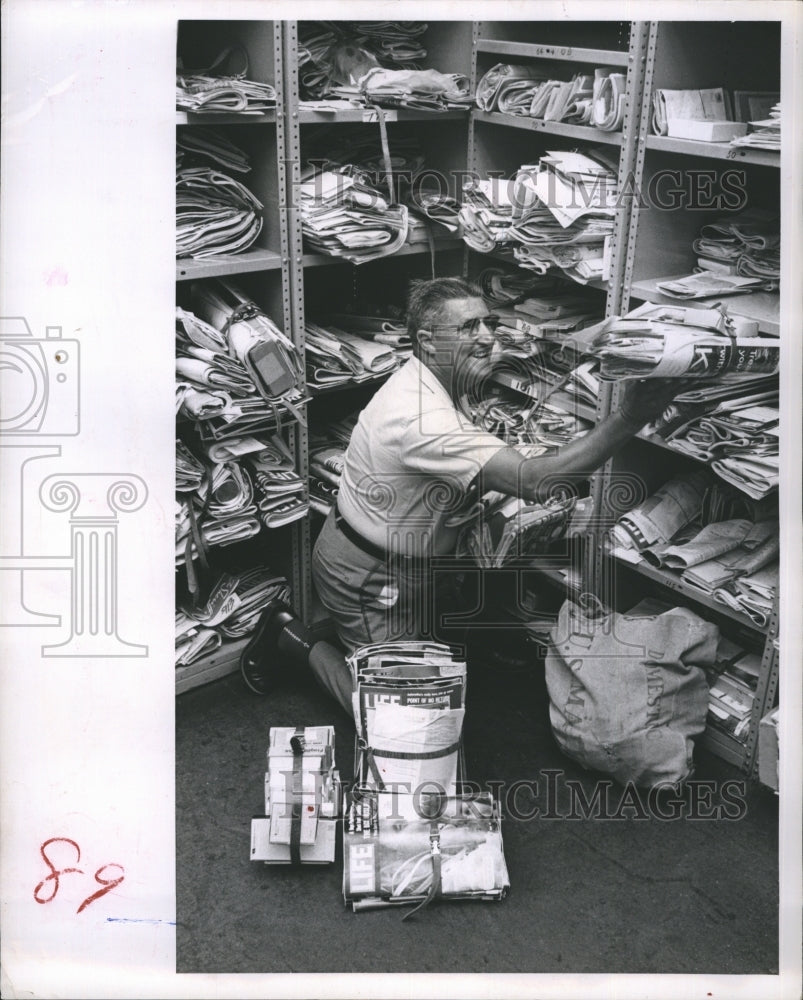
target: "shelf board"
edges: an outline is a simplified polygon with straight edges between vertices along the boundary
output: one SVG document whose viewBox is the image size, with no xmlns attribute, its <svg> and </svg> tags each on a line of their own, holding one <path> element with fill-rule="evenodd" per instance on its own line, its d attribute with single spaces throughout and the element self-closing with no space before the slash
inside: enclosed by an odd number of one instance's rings
<svg viewBox="0 0 803 1000">
<path fill-rule="evenodd" d="M 247 645 L 250 637 L 238 640 L 226 642 L 218 649 L 211 654 L 185 666 L 177 666 L 175 670 L 176 684 L 175 691 L 177 695 L 185 692 L 238 671 L 240 656 Z"/>
<path fill-rule="evenodd" d="M 720 159 L 769 167 L 780 168 L 780 152 L 771 150 L 734 147 L 728 142 L 707 142 L 654 135 L 648 135 L 646 139 L 646 148 L 648 149 L 712 159 Z"/>
<path fill-rule="evenodd" d="M 265 112 L 248 114 L 238 113 L 227 113 L 209 112 L 200 113 L 176 111 L 176 125 L 240 125 L 275 123 L 277 116 L 276 109 L 272 109 Z"/>
<path fill-rule="evenodd" d="M 615 66 L 624 67 L 628 65 L 629 55 L 627 51 L 621 51 L 537 44 L 502 40 L 480 39 L 477 43 L 477 51 L 481 52 L 520 58 L 533 58 L 592 64 L 602 66 Z"/>
<path fill-rule="evenodd" d="M 320 254 L 304 253 L 301 262 L 303 267 L 310 267 L 325 266 L 337 264 L 349 264 L 343 257 Z M 430 247 L 428 242 L 406 244 L 394 253 L 376 260 L 384 260 L 402 256 L 430 253 Z M 460 238 L 449 238 L 447 239 L 435 240 L 435 248 L 436 252 L 459 249 L 465 245 Z"/>
<path fill-rule="evenodd" d="M 298 117 L 300 124 L 328 124 L 361 122 L 376 123 L 379 119 L 376 110 L 370 107 L 339 110 L 328 112 L 304 108 L 299 104 Z M 384 120 L 390 122 L 451 121 L 465 118 L 469 107 L 464 110 L 457 109 L 440 112 L 391 108 L 382 108 Z"/>
<path fill-rule="evenodd" d="M 591 127 L 560 122 L 550 121 L 524 116 L 482 111 L 476 108 L 472 112 L 472 116 L 475 121 L 484 122 L 496 125 L 540 132 L 547 134 L 576 138 L 592 143 L 604 143 L 621 146 L 622 139 L 621 132 L 610 132 Z"/>
<path fill-rule="evenodd" d="M 201 259 L 183 258 L 176 260 L 176 281 L 192 280 L 250 272 L 282 269 L 282 259 L 280 254 L 266 249 L 252 249 L 236 255 L 225 255 Z"/>
<path fill-rule="evenodd" d="M 758 321 L 760 332 L 776 336 L 780 336 L 780 300 L 778 292 L 757 292 L 690 300 L 680 300 L 663 294 L 657 287 L 658 283 L 677 279 L 687 275 L 676 275 L 633 281 L 630 292 L 631 297 L 659 304 L 679 305 L 695 308 L 711 308 L 720 301 L 731 315 Z"/>
<path fill-rule="evenodd" d="M 645 562 L 633 563 L 612 553 L 604 553 L 608 558 L 612 558 L 618 565 L 626 566 L 636 573 L 654 581 L 683 596 L 686 600 L 706 607 L 724 616 L 753 631 L 765 634 L 767 630 L 758 626 L 746 615 L 740 613 L 703 592 L 684 583 L 679 576 L 667 570 L 657 568 Z"/>
</svg>

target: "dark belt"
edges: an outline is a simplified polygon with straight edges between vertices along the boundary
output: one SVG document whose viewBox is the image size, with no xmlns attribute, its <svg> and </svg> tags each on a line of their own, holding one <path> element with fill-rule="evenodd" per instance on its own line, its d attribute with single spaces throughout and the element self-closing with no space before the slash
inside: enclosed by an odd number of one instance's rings
<svg viewBox="0 0 803 1000">
<path fill-rule="evenodd" d="M 342 515 L 335 503 L 334 510 L 334 522 L 337 529 L 353 544 L 363 552 L 371 557 L 381 561 L 387 561 L 390 553 L 366 539 L 355 530 L 350 525 Z"/>
</svg>

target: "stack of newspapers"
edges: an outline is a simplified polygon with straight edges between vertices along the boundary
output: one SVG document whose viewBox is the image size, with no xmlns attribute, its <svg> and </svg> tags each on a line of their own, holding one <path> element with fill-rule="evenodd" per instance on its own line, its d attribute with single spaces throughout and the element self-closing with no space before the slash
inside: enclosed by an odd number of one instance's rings
<svg viewBox="0 0 803 1000">
<path fill-rule="evenodd" d="M 526 116 L 548 121 L 558 121 L 612 131 L 621 129 L 624 115 L 625 91 L 625 75 L 598 68 L 593 74 L 578 73 L 570 80 L 545 79 L 542 71 L 533 66 L 498 64 L 485 73 L 477 85 L 476 104 L 483 111 Z"/>
<path fill-rule="evenodd" d="M 451 794 L 459 775 L 462 727 L 465 709 L 466 665 L 447 645 L 423 640 L 372 644 L 358 648 L 348 659 L 353 685 L 353 708 L 360 752 L 359 783 L 378 788 L 403 787 L 411 792 L 426 782 Z"/>
<path fill-rule="evenodd" d="M 342 258 L 355 265 L 392 254 L 402 247 L 408 235 L 408 210 L 405 205 L 394 204 L 369 174 L 352 165 L 344 165 L 325 170 L 312 165 L 303 171 L 298 191 L 298 202 L 304 239 L 310 251 Z"/>
<path fill-rule="evenodd" d="M 247 155 L 220 133 L 210 129 L 183 128 L 178 130 L 177 145 L 176 201 L 176 256 L 200 259 L 243 252 L 254 244 L 262 228 L 262 204 L 246 185 L 231 175 L 249 173 L 250 165 Z"/>
</svg>

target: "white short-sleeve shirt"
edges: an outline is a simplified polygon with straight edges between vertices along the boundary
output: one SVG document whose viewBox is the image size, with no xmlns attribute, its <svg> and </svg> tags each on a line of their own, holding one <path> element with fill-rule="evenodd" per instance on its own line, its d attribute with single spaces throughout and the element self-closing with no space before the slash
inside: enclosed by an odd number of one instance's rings
<svg viewBox="0 0 803 1000">
<path fill-rule="evenodd" d="M 456 533 L 444 523 L 462 506 L 467 489 L 485 464 L 506 444 L 501 439 L 476 427 L 456 406 L 433 372 L 416 358 L 411 358 L 374 396 L 360 416 L 347 449 L 338 500 L 339 511 L 352 527 L 369 541 L 387 551 L 413 556 L 451 552 Z"/>
</svg>

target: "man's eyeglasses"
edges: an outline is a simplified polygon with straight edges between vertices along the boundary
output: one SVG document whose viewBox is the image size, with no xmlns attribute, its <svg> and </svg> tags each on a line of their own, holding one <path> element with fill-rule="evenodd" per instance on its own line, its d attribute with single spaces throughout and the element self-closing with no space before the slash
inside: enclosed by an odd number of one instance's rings
<svg viewBox="0 0 803 1000">
<path fill-rule="evenodd" d="M 479 338 L 483 326 L 491 335 L 495 335 L 496 331 L 502 320 L 498 315 L 490 314 L 484 316 L 471 319 L 459 325 L 451 325 L 441 324 L 433 326 L 433 332 L 451 333 L 456 332 L 459 336 L 469 340 L 474 340 Z"/>
</svg>

